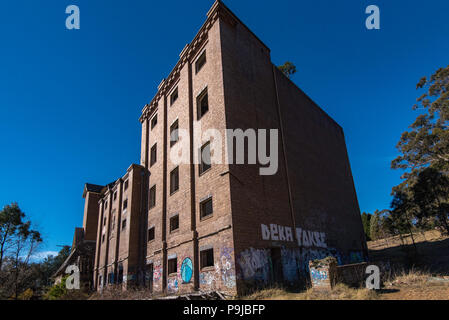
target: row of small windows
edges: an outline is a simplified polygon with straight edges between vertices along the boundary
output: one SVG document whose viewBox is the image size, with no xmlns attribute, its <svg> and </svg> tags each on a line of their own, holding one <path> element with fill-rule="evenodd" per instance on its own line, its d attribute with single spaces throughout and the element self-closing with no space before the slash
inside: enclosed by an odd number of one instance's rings
<svg viewBox="0 0 449 320">
<path fill-rule="evenodd" d="M 199 173 L 200 175 L 207 171 L 211 168 L 211 155 L 210 142 L 207 142 L 201 147 L 199 152 L 200 152 L 199 156 L 200 160 L 199 169 Z M 157 161 L 157 143 L 152 146 L 150 153 L 150 167 L 154 165 Z M 177 183 L 178 184 L 174 186 L 174 189 L 171 188 L 171 193 L 172 193 L 178 189 L 179 185 L 179 178 L 177 178 L 177 180 L 172 181 Z M 171 177 L 173 173 L 174 174 L 178 175 L 177 171 L 173 172 L 178 169 L 177 168 L 171 172 Z M 177 122 L 176 125 L 177 127 Z"/>
<path fill-rule="evenodd" d="M 200 251 L 200 267 L 201 269 L 214 266 L 214 255 L 213 248 L 209 249 Z M 169 259 L 168 260 L 168 274 L 175 274 L 178 272 L 177 267 L 178 269 L 178 264 L 177 257 Z"/>
<path fill-rule="evenodd" d="M 175 169 L 171 171 L 170 176 L 170 195 L 174 194 L 175 192 L 179 190 L 179 167 L 176 167 Z M 149 208 L 151 209 L 155 207 L 156 205 L 156 185 L 155 185 L 150 188 L 149 195 Z M 204 172 L 210 168 L 210 165 L 206 164 L 204 164 L 200 166 L 201 170 L 204 170 L 201 172 Z M 208 210 L 204 210 L 204 214 L 201 215 L 201 217 L 204 217 L 210 214 L 208 208 L 205 208 Z M 210 208 L 210 212 L 211 210 L 213 208 Z M 203 211 L 201 207 L 200 210 L 202 210 Z"/>
<path fill-rule="evenodd" d="M 200 119 L 208 109 L 207 94 L 207 88 L 202 92 L 197 99 L 198 110 L 202 111 L 198 113 L 198 119 Z M 206 52 L 205 50 L 197 60 L 195 64 L 195 73 L 197 74 L 203 67 L 206 63 L 207 61 L 206 56 Z M 177 86 L 173 91 L 170 96 L 170 106 L 174 104 L 177 100 L 179 96 L 178 90 Z M 150 125 L 152 130 L 157 124 L 157 113 L 151 120 L 151 121 Z M 206 100 L 203 99 L 206 98 Z"/>
<path fill-rule="evenodd" d="M 205 200 L 200 203 L 200 217 L 203 218 L 210 216 L 213 214 L 213 208 L 212 197 L 209 197 L 209 198 Z M 170 232 L 173 232 L 179 229 L 180 222 L 179 219 L 179 214 L 175 214 L 177 215 L 172 216 L 169 221 L 169 228 Z M 148 241 L 151 241 L 155 239 L 155 228 L 154 226 L 148 229 Z"/>
<path fill-rule="evenodd" d="M 116 213 L 116 209 L 113 209 L 112 212 L 111 226 L 111 230 L 114 230 L 115 228 Z M 126 213 L 126 210 L 128 206 L 128 199 L 125 199 L 123 203 L 123 213 Z M 126 217 L 122 222 L 122 230 L 126 228 Z M 105 215 L 103 218 L 103 226 L 106 226 L 107 222 L 107 218 Z M 105 234 L 103 234 L 102 237 L 102 242 L 104 242 L 105 238 Z M 107 202 L 105 202 L 105 211 L 107 208 Z"/>
<path fill-rule="evenodd" d="M 127 179 L 124 184 L 124 188 L 123 188 L 124 190 L 122 191 L 126 191 L 128 189 L 129 183 Z M 117 191 L 114 191 L 113 196 L 113 200 L 114 202 L 117 198 Z M 108 201 L 105 201 L 105 211 L 108 207 Z"/>
<path fill-rule="evenodd" d="M 197 104 L 197 120 L 201 119 L 208 111 L 209 110 L 208 95 L 208 88 L 206 87 L 198 96 L 196 100 Z M 177 100 L 178 96 L 178 89 L 177 87 L 170 97 L 171 103 L 172 104 Z M 152 130 L 157 124 L 157 119 L 158 121 L 157 114 L 152 117 L 150 124 Z M 173 132 L 172 127 L 173 129 L 173 124 L 170 131 L 171 132 Z"/>
<path fill-rule="evenodd" d="M 122 229 L 123 231 L 126 227 L 127 223 L 127 219 L 125 219 L 127 218 L 123 219 L 122 224 Z M 115 228 L 115 215 L 112 220 L 112 224 L 111 229 L 114 230 Z M 103 233 L 102 238 L 102 243 L 104 242 L 105 238 L 105 233 Z M 104 220 L 105 224 L 106 222 L 106 217 Z"/>
<path fill-rule="evenodd" d="M 125 211 L 127 209 L 128 205 L 128 199 L 126 199 L 123 204 L 123 211 Z M 106 215 L 104 218 L 103 224 L 106 225 Z M 115 218 L 115 209 L 114 210 L 113 208 L 112 213 Z"/>
</svg>

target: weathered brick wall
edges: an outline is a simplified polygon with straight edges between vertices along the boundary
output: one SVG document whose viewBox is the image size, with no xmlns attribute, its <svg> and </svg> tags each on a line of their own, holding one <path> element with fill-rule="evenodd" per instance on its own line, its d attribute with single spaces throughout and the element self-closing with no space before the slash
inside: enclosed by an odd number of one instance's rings
<svg viewBox="0 0 449 320">
<path fill-rule="evenodd" d="M 310 274 L 311 286 L 315 289 L 319 289 L 330 290 L 335 284 L 336 268 L 336 264 L 326 265 L 314 265 L 311 260 L 309 263 L 309 270 Z"/>
<path fill-rule="evenodd" d="M 280 271 L 284 282 L 293 283 L 308 275 L 308 261 L 332 255 L 337 257 L 340 263 L 362 260 L 365 243 L 361 220 L 343 135 L 342 129 L 290 81 L 276 69 L 274 76 L 269 49 L 244 26 L 232 18 L 220 19 L 227 128 L 279 129 L 278 170 L 274 176 L 260 176 L 258 165 L 230 165 L 231 200 L 238 278 L 246 283 L 261 284 L 279 280 L 275 274 Z M 289 191 L 293 197 L 290 207 Z"/>
<path fill-rule="evenodd" d="M 149 188 L 156 186 L 156 205 L 148 210 L 148 228 L 155 227 L 155 239 L 147 242 L 145 262 L 154 269 L 148 276 L 154 293 L 181 293 L 193 290 L 196 282 L 201 290 L 225 290 L 231 292 L 241 292 L 248 287 L 283 282 L 294 285 L 308 276 L 308 261 L 333 255 L 339 259 L 340 264 L 363 260 L 365 241 L 342 129 L 290 81 L 272 66 L 269 49 L 220 3 L 216 2 L 199 34 L 202 38 L 197 38 L 182 52 L 180 61 L 167 79 L 162 82 L 155 98 L 143 111 L 141 163 L 150 171 Z M 183 140 L 170 147 L 170 127 L 177 119 L 180 129 L 189 130 L 194 142 L 189 154 L 196 153 L 209 138 L 202 139 L 201 133 L 211 128 L 217 129 L 224 138 L 226 129 L 278 129 L 277 174 L 266 176 L 259 175 L 260 165 L 230 165 L 213 163 L 211 169 L 199 176 L 198 165 L 179 164 L 179 190 L 170 195 L 170 172 L 178 165 L 171 161 L 170 152 L 178 150 Z M 139 220 L 132 212 L 124 241 L 120 240 L 120 260 L 126 256 L 125 274 L 132 275 L 136 270 L 136 257 L 142 243 L 138 244 Z M 207 86 L 209 110 L 201 119 L 201 132 L 193 124 L 197 119 L 197 97 Z M 215 265 L 199 270 L 200 250 L 213 247 Z M 200 202 L 212 196 L 213 214 L 206 218 L 200 218 Z M 139 195 L 140 185 L 132 182 L 128 196 L 134 209 L 142 200 Z M 182 265 L 190 265 L 186 259 L 190 259 L 194 270 L 191 281 L 183 280 Z M 195 72 L 195 61 L 205 49 L 207 62 L 199 72 Z M 177 257 L 177 273 L 167 274 L 167 259 Z M 179 215 L 179 229 L 171 233 L 169 220 L 175 214 Z M 157 162 L 149 167 L 150 148 L 157 143 Z M 101 265 L 108 248 L 100 244 L 98 256 Z M 223 139 L 216 150 L 212 147 L 214 153 L 225 150 L 225 139 Z M 177 87 L 178 99 L 171 105 L 170 96 Z M 158 119 L 155 128 L 148 125 L 156 114 Z"/>
<path fill-rule="evenodd" d="M 96 241 L 97 235 L 98 224 L 99 206 L 98 202 L 102 196 L 100 194 L 91 192 L 87 192 L 85 200 L 84 217 L 83 219 L 84 237 L 85 240 L 91 240 Z"/>
<path fill-rule="evenodd" d="M 337 266 L 336 264 L 316 265 L 310 260 L 309 265 L 311 284 L 314 289 L 332 289 L 336 284 L 341 283 L 352 287 L 359 288 L 365 286 L 366 274 L 366 269 L 368 265 L 366 262 L 354 264 L 343 265 Z"/>
<path fill-rule="evenodd" d="M 362 263 L 354 264 L 338 266 L 336 269 L 336 279 L 337 283 L 343 283 L 349 286 L 354 287 L 360 287 L 365 285 L 365 281 L 367 276 L 366 273 L 366 269 L 368 265 L 366 262 Z"/>
<path fill-rule="evenodd" d="M 225 272 L 224 280 L 218 279 L 220 257 L 233 248 L 231 227 L 229 178 L 226 174 L 228 168 L 226 164 L 213 164 L 211 169 L 199 175 L 199 164 L 194 164 L 192 177 L 190 163 L 179 165 L 179 190 L 170 194 L 170 173 L 178 164 L 171 162 L 170 152 L 176 152 L 183 147 L 183 138 L 173 146 L 170 146 L 170 127 L 177 120 L 180 130 L 186 130 L 194 140 L 193 149 L 183 150 L 192 153 L 197 153 L 202 145 L 209 141 L 210 137 L 201 135 L 210 129 L 218 129 L 223 137 L 226 126 L 224 110 L 221 55 L 219 24 L 215 23 L 207 30 L 207 39 L 189 59 L 192 65 L 184 64 L 180 70 L 176 80 L 167 87 L 163 96 L 157 102 L 157 108 L 149 117 L 149 121 L 157 112 L 158 122 L 155 128 L 150 129 L 146 138 L 148 122 L 143 122 L 142 148 L 146 148 L 148 139 L 148 150 L 157 142 L 157 162 L 149 168 L 150 174 L 149 188 L 156 185 L 156 206 L 148 211 L 148 228 L 155 226 L 155 239 L 148 242 L 147 249 L 146 263 L 153 266 L 153 275 L 147 275 L 153 278 L 152 286 L 153 292 L 160 293 L 164 290 L 163 277 L 167 271 L 164 267 L 170 257 L 177 257 L 178 269 L 177 274 L 167 274 L 166 291 L 171 294 L 192 291 L 194 287 L 194 277 L 198 276 L 198 284 L 201 289 L 222 288 L 227 289 L 235 287 L 235 282 L 229 272 Z M 199 258 L 201 246 L 213 246 L 215 263 L 218 270 L 199 270 Z M 201 126 L 192 124 L 198 120 L 197 109 L 197 97 L 207 87 L 209 110 L 201 119 Z M 213 214 L 204 219 L 200 218 L 200 202 L 212 196 Z M 188 264 L 189 258 L 194 268 L 192 278 L 188 281 L 182 279 L 181 267 Z M 206 51 L 206 63 L 199 72 L 195 72 L 195 60 Z M 170 231 L 170 218 L 179 215 L 179 229 Z M 169 97 L 177 89 L 178 99 L 172 104 Z M 194 244 L 195 233 L 198 238 L 198 252 L 194 253 Z M 223 150 L 226 141 L 222 140 L 216 152 Z M 232 260 L 225 266 L 234 265 L 232 253 L 228 253 Z M 192 207 L 195 211 L 195 221 L 192 221 Z M 144 151 L 142 152 L 142 163 L 146 163 Z M 164 240 L 166 244 L 166 257 L 164 257 Z M 194 202 L 192 206 L 192 192 L 195 192 Z M 164 150 L 167 161 L 164 168 Z M 194 131 L 189 131 L 192 126 Z"/>
</svg>

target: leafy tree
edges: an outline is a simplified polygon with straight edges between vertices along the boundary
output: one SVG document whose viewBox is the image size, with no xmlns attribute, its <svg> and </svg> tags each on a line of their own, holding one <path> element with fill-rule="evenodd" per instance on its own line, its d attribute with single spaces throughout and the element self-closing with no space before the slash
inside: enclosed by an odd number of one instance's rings
<svg viewBox="0 0 449 320">
<path fill-rule="evenodd" d="M 8 252 L 13 246 L 15 241 L 19 237 L 21 237 L 23 232 L 27 230 L 25 225 L 26 223 L 22 220 L 25 218 L 25 214 L 20 210 L 17 203 L 13 203 L 10 205 L 6 205 L 0 212 L 0 270 L 2 269 L 3 261 L 5 256 Z"/>
<path fill-rule="evenodd" d="M 390 211 L 388 210 L 376 210 L 372 216 L 370 220 L 370 236 L 372 240 L 375 240 L 384 239 L 390 236 L 391 234 L 389 230 L 386 226 L 386 222 L 388 215 Z"/>
<path fill-rule="evenodd" d="M 435 223 L 449 234 L 449 224 L 448 220 L 449 216 L 449 178 L 442 173 L 432 168 L 427 168 L 419 174 L 417 182 L 411 187 L 414 202 L 418 208 L 416 213 L 416 217 L 421 225 L 427 224 L 432 218 Z"/>
<path fill-rule="evenodd" d="M 370 220 L 370 231 L 369 233 L 372 240 L 376 240 L 379 239 L 380 231 L 380 215 L 378 210 L 377 209 Z"/>
<path fill-rule="evenodd" d="M 42 239 L 39 232 L 30 229 L 30 222 L 28 222 L 21 227 L 22 229 L 19 235 L 15 240 L 12 258 L 13 265 L 12 274 L 14 297 L 17 300 L 20 293 L 27 289 L 27 285 L 32 278 L 32 274 L 29 269 L 29 259 L 35 251 L 39 243 L 41 243 Z"/>
<path fill-rule="evenodd" d="M 66 281 L 68 277 L 68 275 L 62 278 L 61 282 L 53 285 L 44 296 L 44 299 L 49 300 L 58 300 L 62 298 L 63 296 L 67 295 L 68 291 L 66 287 Z"/>
<path fill-rule="evenodd" d="M 423 77 L 417 85 L 417 89 L 426 89 L 427 91 L 422 96 L 417 99 L 417 104 L 412 108 L 415 110 L 420 109 L 425 110 L 423 114 L 419 115 L 415 121 L 410 127 L 411 130 L 403 133 L 397 147 L 402 154 L 392 162 L 392 168 L 397 169 L 405 169 L 410 171 L 405 173 L 404 177 L 406 179 L 412 175 L 417 176 L 421 170 L 429 166 L 444 172 L 449 172 L 449 133 L 448 129 L 449 121 L 449 67 L 439 69 L 429 78 Z"/>
<path fill-rule="evenodd" d="M 371 240 L 370 231 L 370 224 L 372 216 L 372 215 L 365 212 L 363 212 L 362 215 L 362 222 L 367 241 Z"/>
<path fill-rule="evenodd" d="M 31 229 L 31 221 L 25 221 L 25 215 L 18 206 L 16 202 L 4 207 L 0 212 L 0 296 L 17 299 L 21 293 L 27 289 L 34 276 L 32 268 L 30 268 L 30 258 L 42 241 L 41 235 L 38 231 Z"/>
<path fill-rule="evenodd" d="M 284 65 L 278 66 L 278 69 L 283 72 L 286 77 L 290 78 L 295 74 L 297 70 L 296 71 L 296 66 L 291 62 L 288 61 L 283 64 Z"/>
<path fill-rule="evenodd" d="M 413 198 L 407 190 L 401 190 L 397 189 L 394 194 L 394 196 L 391 205 L 390 218 L 392 222 L 388 224 L 392 227 L 396 234 L 400 234 L 399 235 L 403 244 L 404 244 L 402 234 L 410 234 L 416 253 L 416 247 L 413 234 L 413 217 L 415 216 L 417 208 L 413 200 Z"/>
</svg>

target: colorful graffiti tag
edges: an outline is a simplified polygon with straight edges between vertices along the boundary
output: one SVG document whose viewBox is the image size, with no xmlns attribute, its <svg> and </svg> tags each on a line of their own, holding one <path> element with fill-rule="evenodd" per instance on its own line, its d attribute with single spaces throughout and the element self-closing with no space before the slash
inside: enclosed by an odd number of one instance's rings
<svg viewBox="0 0 449 320">
<path fill-rule="evenodd" d="M 241 278 L 247 280 L 252 280 L 264 282 L 268 282 L 270 278 L 271 270 L 271 260 L 270 251 L 267 249 L 259 249 L 249 248 L 241 253 L 238 258 L 238 262 L 241 270 Z"/>
<path fill-rule="evenodd" d="M 183 282 L 184 283 L 188 283 L 191 281 L 193 273 L 193 264 L 191 259 L 187 257 L 187 258 L 184 259 L 181 265 L 181 278 Z"/>
<path fill-rule="evenodd" d="M 216 288 L 223 287 L 232 288 L 236 286 L 236 281 L 235 268 L 232 256 L 233 256 L 234 248 L 223 247 L 220 251 L 220 257 L 214 265 L 214 270 L 204 272 L 200 273 L 200 285 L 203 286 L 209 290 L 218 289 Z"/>
<path fill-rule="evenodd" d="M 224 247 L 221 249 L 220 264 L 217 269 L 217 265 L 216 267 L 216 271 L 220 273 L 221 275 L 222 282 L 226 287 L 231 288 L 235 287 L 236 283 L 235 270 L 233 263 L 232 254 L 234 250 L 231 248 Z"/>
<path fill-rule="evenodd" d="M 352 252 L 348 255 L 343 255 L 333 248 L 318 248 L 314 249 L 308 248 L 287 248 L 283 247 L 281 250 L 281 259 L 283 279 L 288 282 L 295 282 L 301 277 L 308 277 L 310 272 L 309 267 L 309 261 L 321 259 L 331 256 L 335 257 L 340 265 L 348 263 L 355 260 L 363 260 L 363 254 L 360 252 Z M 261 249 L 249 248 L 241 253 L 236 259 L 240 267 L 237 274 L 237 278 L 247 281 L 253 281 L 266 283 L 272 280 L 272 266 L 271 253 L 270 249 Z"/>
<path fill-rule="evenodd" d="M 177 277 L 172 277 L 174 278 L 169 278 L 167 282 L 167 288 L 168 292 L 173 293 L 173 292 L 177 292 L 179 288 L 178 285 L 178 281 Z"/>
<path fill-rule="evenodd" d="M 324 270 L 321 270 L 312 268 L 310 271 L 311 279 L 314 286 L 320 286 L 325 284 L 324 282 L 328 280 L 329 278 L 328 271 Z"/>
<path fill-rule="evenodd" d="M 161 261 L 159 260 L 154 263 L 153 278 L 153 285 L 156 290 L 159 290 L 160 286 L 160 283 L 162 275 L 162 270 Z"/>
</svg>

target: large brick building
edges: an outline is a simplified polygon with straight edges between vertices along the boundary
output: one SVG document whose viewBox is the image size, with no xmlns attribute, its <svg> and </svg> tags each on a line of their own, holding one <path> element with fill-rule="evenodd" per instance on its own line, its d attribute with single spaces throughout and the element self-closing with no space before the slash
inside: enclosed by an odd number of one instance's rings
<svg viewBox="0 0 449 320">
<path fill-rule="evenodd" d="M 182 50 L 179 61 L 166 79 L 162 80 L 154 99 L 142 109 L 141 163 L 130 167 L 122 178 L 96 192 L 85 192 L 86 202 L 92 202 L 92 216 L 97 218 L 96 250 L 93 280 L 95 288 L 99 290 L 110 284 L 118 284 L 125 288 L 138 283 L 154 293 L 178 293 L 215 290 L 240 293 L 250 286 L 284 282 L 292 284 L 303 282 L 307 277 L 309 260 L 333 255 L 342 264 L 366 260 L 366 244 L 342 128 L 272 64 L 268 47 L 260 40 L 220 1 L 216 1 L 207 14 L 207 19 L 191 43 Z M 277 146 L 277 170 L 275 174 L 261 175 L 260 169 L 267 164 L 259 159 L 256 164 L 209 163 L 195 163 L 195 154 L 212 154 L 226 149 L 226 139 L 217 140 L 198 135 L 212 128 L 226 138 L 229 129 L 276 129 L 279 135 L 267 147 Z M 190 161 L 174 164 L 173 154 L 180 153 Z M 181 130 L 187 131 L 187 136 L 180 136 Z M 248 141 L 246 149 L 254 147 Z"/>
</svg>

